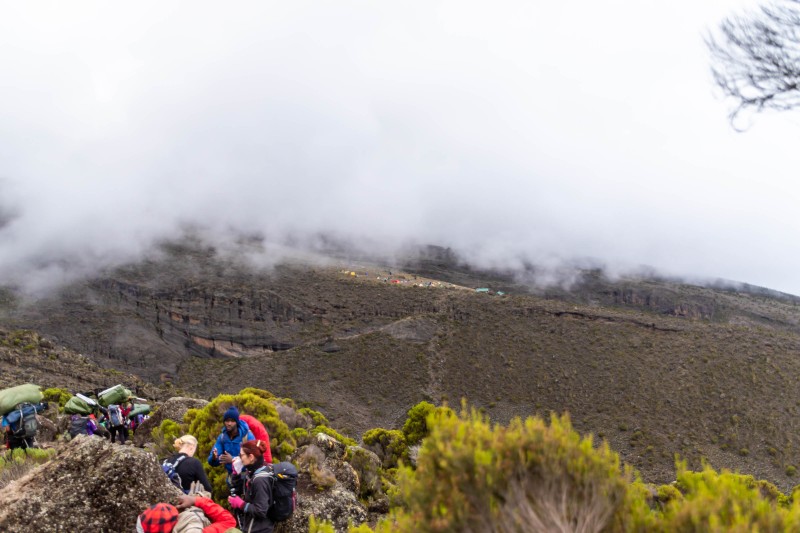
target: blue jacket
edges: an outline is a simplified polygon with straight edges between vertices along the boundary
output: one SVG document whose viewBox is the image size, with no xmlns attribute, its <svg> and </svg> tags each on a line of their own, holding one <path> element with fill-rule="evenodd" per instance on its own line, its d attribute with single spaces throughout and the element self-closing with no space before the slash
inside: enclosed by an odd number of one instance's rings
<svg viewBox="0 0 800 533">
<path fill-rule="evenodd" d="M 248 440 L 253 440 L 254 436 L 245 422 L 239 419 L 238 424 L 238 436 L 234 439 L 230 438 L 224 426 L 214 446 L 211 450 L 208 457 L 208 463 L 212 466 L 219 466 L 220 464 L 218 457 L 222 455 L 226 451 L 235 458 L 239 455 L 242 442 Z M 232 464 L 226 464 L 225 467 L 230 474 L 232 471 Z M 217 459 L 214 458 L 214 450 L 216 449 L 218 453 Z M 243 436 L 247 437 L 243 440 Z"/>
</svg>

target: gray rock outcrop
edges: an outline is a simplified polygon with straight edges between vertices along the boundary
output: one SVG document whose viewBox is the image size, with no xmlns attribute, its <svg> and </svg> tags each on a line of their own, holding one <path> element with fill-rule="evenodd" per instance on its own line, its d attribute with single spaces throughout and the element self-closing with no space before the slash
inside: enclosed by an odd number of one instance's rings
<svg viewBox="0 0 800 533">
<path fill-rule="evenodd" d="M 155 412 L 136 429 L 133 440 L 136 446 L 142 447 L 147 443 L 152 441 L 151 434 L 152 430 L 160 426 L 162 422 L 166 419 L 172 420 L 178 423 L 182 423 L 185 415 L 188 410 L 194 408 L 201 409 L 206 406 L 209 402 L 205 400 L 185 397 L 173 397 L 164 402 Z"/>
<path fill-rule="evenodd" d="M 368 511 L 358 499 L 359 484 L 358 475 L 351 465 L 345 461 L 346 446 L 326 434 L 319 434 L 314 437 L 312 444 L 299 448 L 291 461 L 298 466 L 298 499 L 296 511 L 289 520 L 276 526 L 275 533 L 304 533 L 308 531 L 310 517 L 314 516 L 319 520 L 326 520 L 332 523 L 336 532 L 346 532 L 350 524 L 359 525 L 368 519 Z M 319 474 L 320 470 L 336 477 L 323 487 L 318 485 L 320 478 L 329 479 L 325 474 Z"/>
<path fill-rule="evenodd" d="M 80 436 L 61 447 L 56 458 L 11 483 L 0 492 L 0 531 L 11 533 L 49 533 L 56 532 L 93 533 L 134 531 L 138 514 L 155 502 L 175 502 L 181 492 L 170 483 L 153 455 L 134 447 L 114 445 L 102 438 Z"/>
</svg>

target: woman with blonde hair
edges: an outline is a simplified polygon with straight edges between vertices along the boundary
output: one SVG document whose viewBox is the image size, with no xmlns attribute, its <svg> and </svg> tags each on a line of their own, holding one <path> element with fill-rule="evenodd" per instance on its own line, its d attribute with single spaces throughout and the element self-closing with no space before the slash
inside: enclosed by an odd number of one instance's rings
<svg viewBox="0 0 800 533">
<path fill-rule="evenodd" d="M 177 452 L 165 460 L 161 466 L 167 466 L 171 465 L 180 477 L 180 484 L 185 493 L 189 491 L 191 484 L 196 481 L 199 481 L 207 492 L 211 492 L 212 488 L 205 473 L 201 462 L 193 456 L 197 449 L 198 443 L 197 439 L 191 435 L 184 435 L 174 441 L 173 445 Z"/>
</svg>

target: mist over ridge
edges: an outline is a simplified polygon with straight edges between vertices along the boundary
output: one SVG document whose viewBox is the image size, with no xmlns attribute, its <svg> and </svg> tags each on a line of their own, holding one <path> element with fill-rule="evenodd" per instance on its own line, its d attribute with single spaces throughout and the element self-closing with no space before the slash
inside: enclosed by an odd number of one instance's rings
<svg viewBox="0 0 800 533">
<path fill-rule="evenodd" d="M 567 284 L 575 265 L 600 266 L 612 276 L 638 271 L 644 264 L 664 275 L 737 280 L 797 294 L 800 259 L 791 245 L 800 233 L 794 207 L 800 190 L 792 173 L 795 126 L 764 121 L 745 136 L 729 131 L 723 104 L 712 97 L 700 32 L 729 6 L 694 7 L 690 16 L 671 5 L 657 8 L 581 5 L 584 16 L 577 20 L 568 8 L 508 2 L 488 13 L 477 4 L 445 2 L 404 6 L 351 3 L 311 8 L 311 4 L 247 3 L 230 10 L 177 2 L 166 7 L 148 3 L 135 10 L 95 3 L 91 8 L 7 6 L 0 29 L 15 46 L 0 52 L 0 64 L 8 81 L 0 89 L 0 282 L 35 292 L 147 256 L 158 244 L 194 231 L 220 250 L 244 235 L 260 235 L 269 244 L 272 263 L 283 246 L 315 250 L 322 234 L 377 256 L 400 256 L 406 247 L 430 243 L 450 249 L 475 267 L 517 270 L 536 264 L 539 283 Z"/>
</svg>

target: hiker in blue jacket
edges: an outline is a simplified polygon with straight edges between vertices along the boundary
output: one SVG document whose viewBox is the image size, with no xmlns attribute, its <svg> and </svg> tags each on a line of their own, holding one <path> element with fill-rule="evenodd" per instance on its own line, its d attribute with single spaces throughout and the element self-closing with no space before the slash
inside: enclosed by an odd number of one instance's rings
<svg viewBox="0 0 800 533">
<path fill-rule="evenodd" d="M 232 463 L 234 459 L 239 456 L 241 444 L 249 440 L 253 440 L 254 436 L 245 422 L 239 419 L 239 411 L 235 406 L 231 406 L 223 415 L 223 428 L 217 440 L 208 457 L 208 463 L 212 466 L 224 465 L 230 475 L 232 471 Z"/>
</svg>

